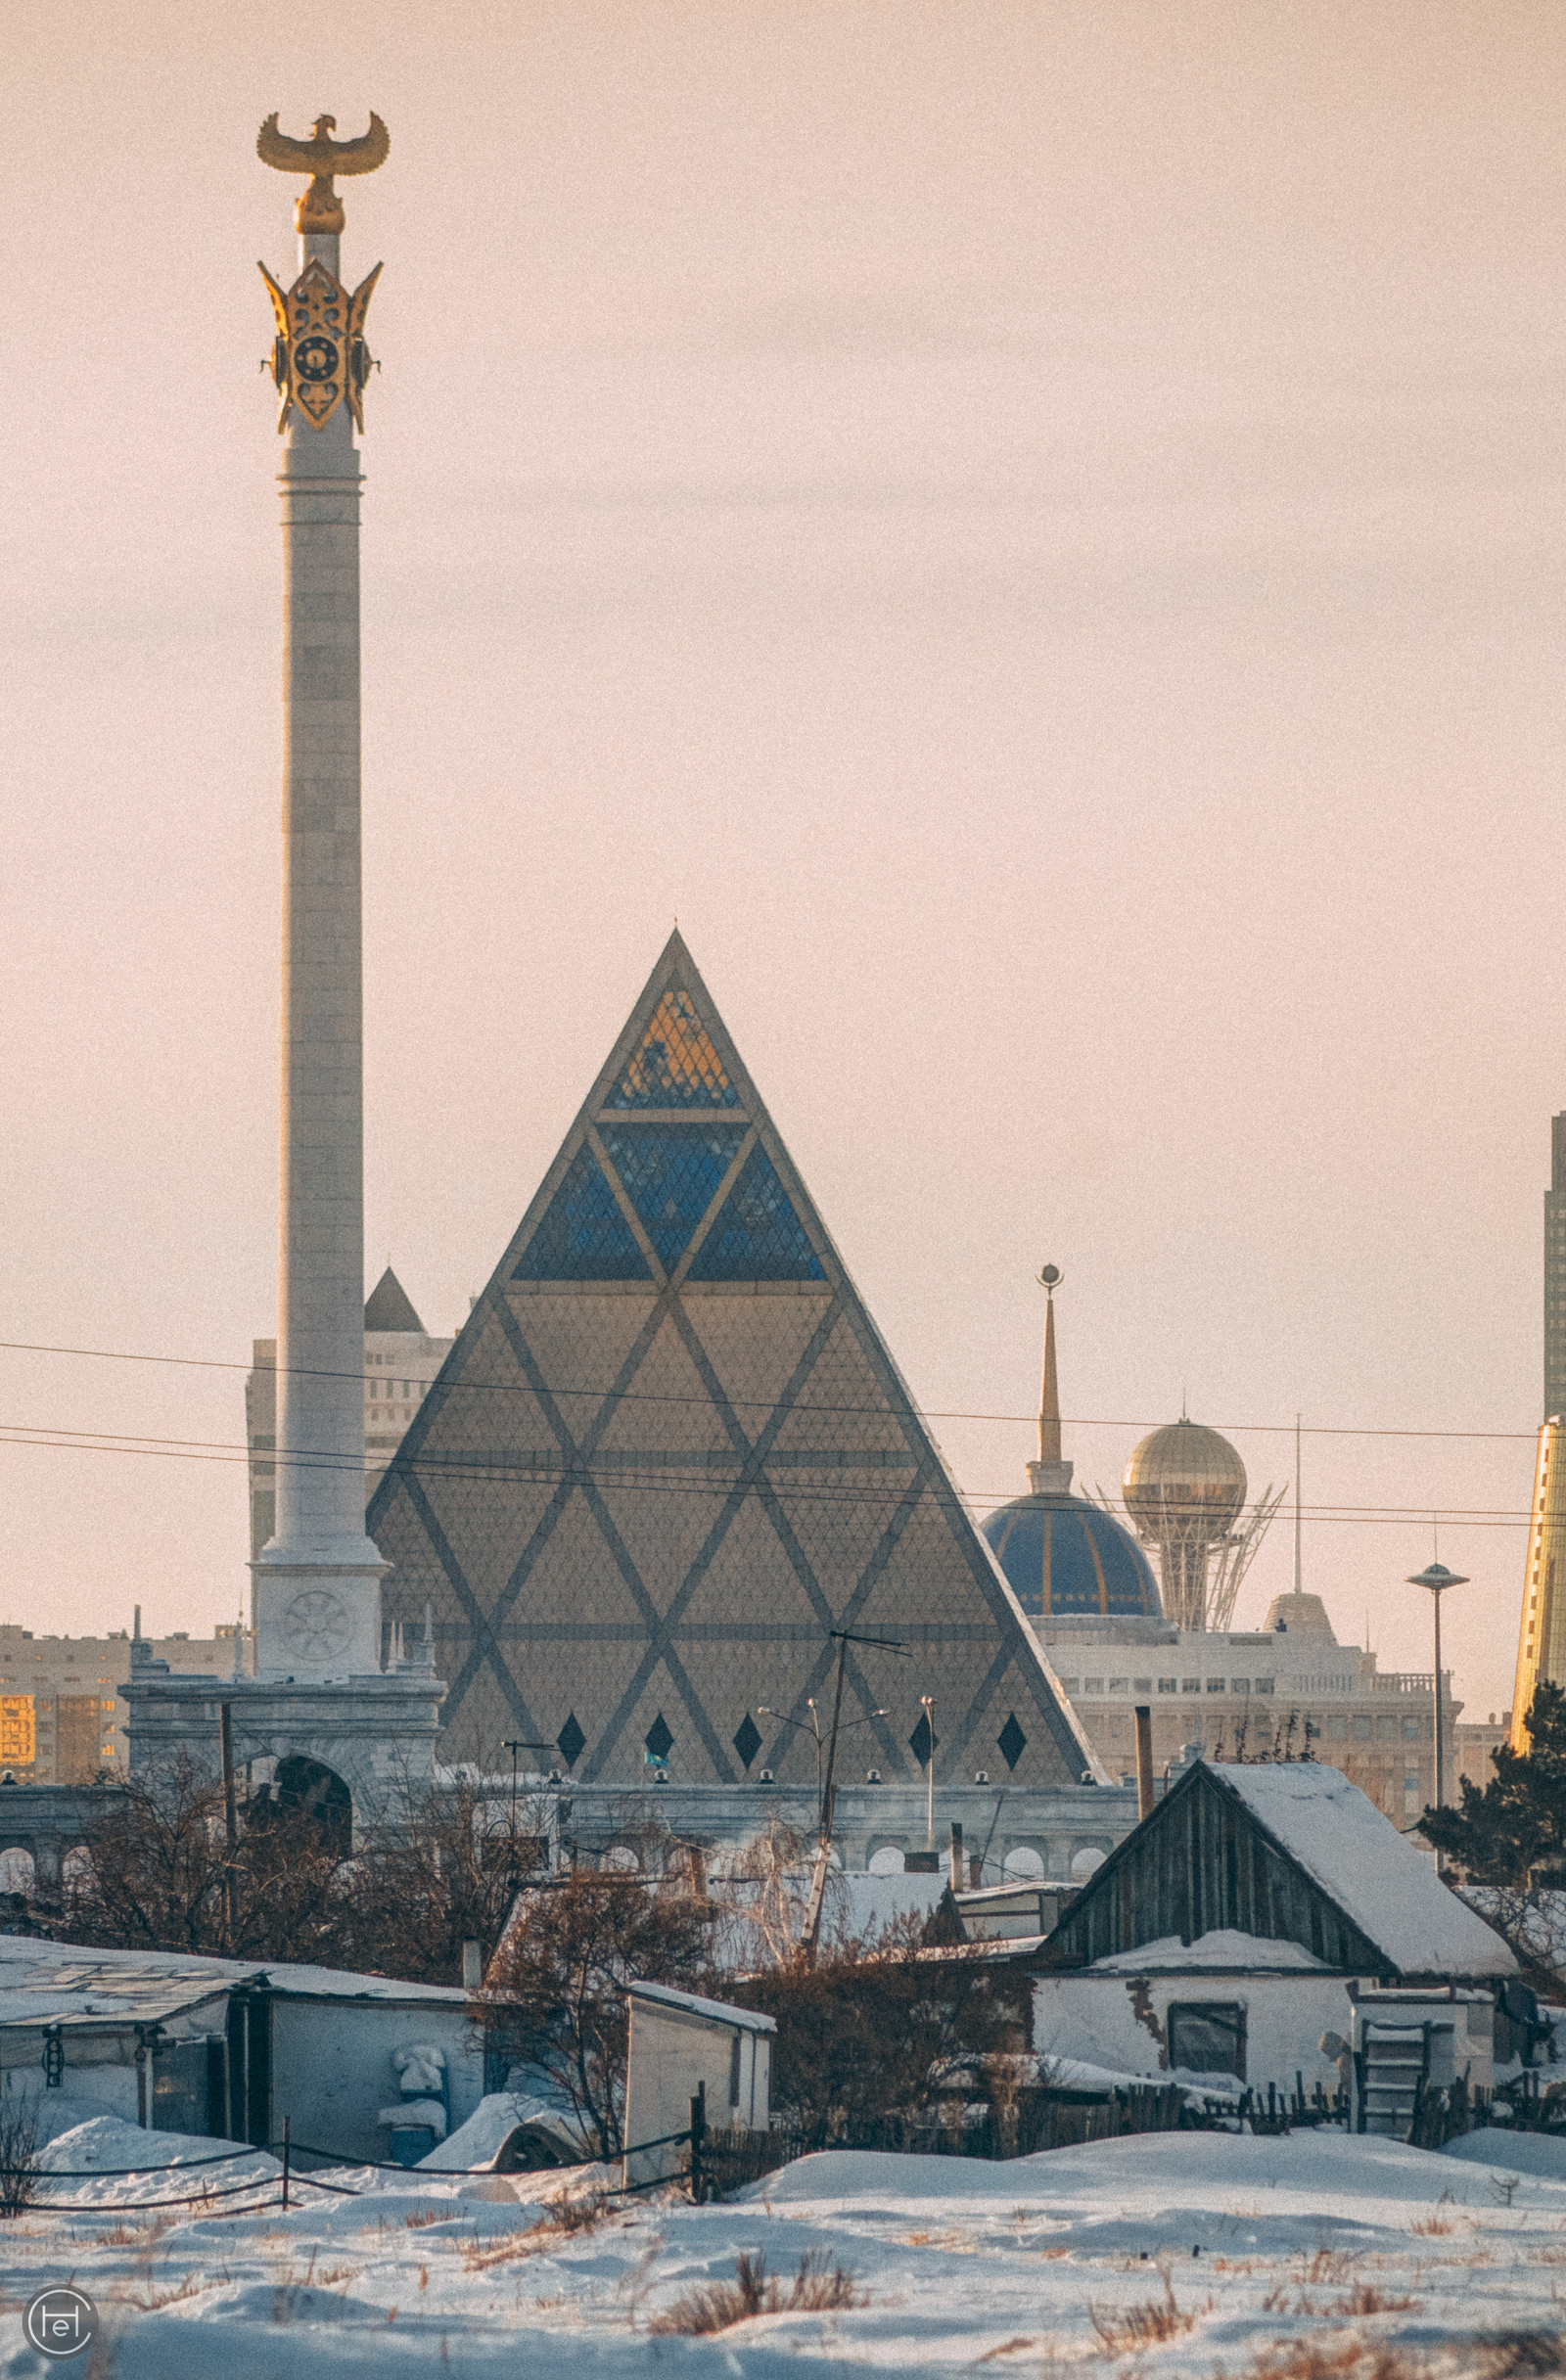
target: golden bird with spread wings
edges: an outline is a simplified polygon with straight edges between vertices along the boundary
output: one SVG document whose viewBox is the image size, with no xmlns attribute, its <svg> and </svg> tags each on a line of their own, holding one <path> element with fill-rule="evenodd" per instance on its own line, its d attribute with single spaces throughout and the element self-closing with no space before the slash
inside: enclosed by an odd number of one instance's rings
<svg viewBox="0 0 1566 2380">
<path fill-rule="evenodd" d="M 299 233 L 342 233 L 345 220 L 343 206 L 334 189 L 334 176 L 369 173 L 379 167 L 390 154 L 390 134 L 383 120 L 372 112 L 367 134 L 341 142 L 328 137 L 336 128 L 336 118 L 328 114 L 317 117 L 310 140 L 300 140 L 280 133 L 277 112 L 264 119 L 255 144 L 260 160 L 281 171 L 310 174 L 310 184 L 298 203 L 296 221 Z"/>
</svg>

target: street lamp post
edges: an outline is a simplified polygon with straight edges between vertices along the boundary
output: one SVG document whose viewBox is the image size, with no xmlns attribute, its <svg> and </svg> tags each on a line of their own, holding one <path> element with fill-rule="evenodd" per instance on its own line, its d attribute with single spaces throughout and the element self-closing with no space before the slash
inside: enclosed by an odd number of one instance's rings
<svg viewBox="0 0 1566 2380">
<path fill-rule="evenodd" d="M 924 1716 L 928 1738 L 927 1747 L 927 1851 L 934 1849 L 933 1822 L 933 1766 L 935 1744 L 934 1715 L 935 1703 L 933 1695 L 920 1696 L 920 1703 Z"/>
<path fill-rule="evenodd" d="M 1447 1589 L 1469 1581 L 1466 1578 L 1451 1571 L 1437 1560 L 1419 1574 L 1410 1576 L 1406 1582 L 1420 1585 L 1432 1593 L 1434 1608 L 1434 1650 L 1435 1671 L 1433 1686 L 1435 1728 L 1435 1808 L 1442 1808 L 1445 1801 L 1445 1779 L 1441 1629 L 1441 1596 Z"/>
<path fill-rule="evenodd" d="M 512 1757 L 511 1821 L 511 1836 L 514 1851 L 516 1835 L 518 1774 L 518 1757 L 521 1751 L 527 1749 L 545 1751 L 552 1749 L 552 1745 L 520 1739 L 503 1739 L 502 1748 L 510 1752 Z"/>
</svg>

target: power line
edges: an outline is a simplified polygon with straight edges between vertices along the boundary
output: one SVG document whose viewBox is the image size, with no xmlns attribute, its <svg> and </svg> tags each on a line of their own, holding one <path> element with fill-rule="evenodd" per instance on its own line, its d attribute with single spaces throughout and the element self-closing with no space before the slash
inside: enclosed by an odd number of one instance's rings
<svg viewBox="0 0 1566 2380">
<path fill-rule="evenodd" d="M 585 1465 L 522 1448 L 516 1456 L 485 1460 L 425 1452 L 413 1458 L 423 1478 L 446 1482 L 516 1485 L 530 1481 L 553 1490 L 563 1485 L 660 1495 L 701 1495 L 714 1502 L 726 1498 L 740 1483 L 735 1478 L 698 1478 L 650 1469 L 634 1453 L 601 1456 Z M 132 1455 L 237 1466 L 292 1464 L 300 1471 L 390 1471 L 394 1454 L 383 1465 L 314 1448 L 280 1453 L 271 1447 L 254 1456 L 235 1442 L 205 1442 L 0 1422 L 0 1444 L 31 1445 L 53 1450 Z M 848 1483 L 793 1479 L 773 1473 L 765 1481 L 771 1492 L 825 1507 L 892 1512 L 902 1502 L 911 1482 L 903 1478 L 883 1489 Z M 1324 1525 L 1424 1525 L 1430 1518 L 1428 1502 L 1402 1506 L 1333 1502 L 1302 1507 L 1306 1519 Z M 1528 1527 L 1532 1509 L 1441 1505 L 1441 1520 L 1456 1528 Z M 1013 1489 L 958 1491 L 964 1503 L 992 1511 L 1018 1500 Z M 742 1467 L 747 1457 L 741 1448 L 718 1449 L 707 1459 Z M 852 1469 L 852 1463 L 822 1461 L 816 1468 Z"/>
<path fill-rule="evenodd" d="M 1294 1437 L 1298 1426 L 1305 1437 L 1536 1443 L 1538 1431 L 1461 1430 L 1388 1426 L 1298 1425 L 1293 1420 L 1279 1424 L 1223 1422 L 1206 1425 L 1226 1434 Z M 21 1351 L 169 1367 L 278 1374 L 278 1367 L 226 1359 L 203 1358 L 0 1340 L 0 1351 Z M 597 1386 L 545 1384 L 552 1397 L 604 1399 L 613 1395 L 619 1402 L 683 1406 L 706 1405 L 708 1397 Z M 1015 1426 L 1036 1424 L 1037 1414 L 918 1407 L 914 1408 L 923 1419 Z M 441 1399 L 457 1394 L 530 1396 L 536 1394 L 526 1381 L 440 1381 Z M 1065 1427 L 1144 1432 L 1162 1425 L 1156 1420 L 1063 1416 Z M 380 1371 L 339 1371 L 323 1367 L 291 1366 L 283 1368 L 282 1377 L 381 1381 L 388 1376 Z M 810 1402 L 810 1413 L 849 1415 L 885 1414 L 886 1406 Z M 728 1400 L 733 1410 L 772 1410 L 775 1399 L 733 1396 Z"/>
</svg>

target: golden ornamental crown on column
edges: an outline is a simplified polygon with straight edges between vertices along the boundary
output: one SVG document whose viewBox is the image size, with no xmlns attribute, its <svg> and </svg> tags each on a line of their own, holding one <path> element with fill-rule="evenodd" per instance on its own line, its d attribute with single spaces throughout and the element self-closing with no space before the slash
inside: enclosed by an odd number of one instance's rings
<svg viewBox="0 0 1566 2380">
<path fill-rule="evenodd" d="M 381 264 L 350 295 L 320 257 L 312 257 L 286 292 L 263 264 L 258 265 L 272 299 L 277 333 L 269 367 L 281 400 L 277 428 L 282 432 L 296 403 L 314 430 L 322 429 L 345 401 L 358 430 L 363 431 L 363 392 L 373 362 L 364 336 L 365 317 Z M 310 174 L 309 185 L 297 204 L 296 222 L 300 235 L 338 235 L 345 228 L 345 211 L 333 186 L 335 175 L 370 173 L 387 160 L 391 137 L 382 119 L 372 112 L 367 134 L 341 143 L 329 137 L 337 119 L 327 114 L 317 118 L 309 141 L 281 134 L 275 113 L 262 123 L 256 145 L 261 161 L 282 171 Z"/>
</svg>

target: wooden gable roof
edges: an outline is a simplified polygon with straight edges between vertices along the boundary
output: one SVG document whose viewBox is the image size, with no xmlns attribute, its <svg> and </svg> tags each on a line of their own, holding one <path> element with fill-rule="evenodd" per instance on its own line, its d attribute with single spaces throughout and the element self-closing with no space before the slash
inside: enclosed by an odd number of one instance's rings
<svg viewBox="0 0 1566 2380">
<path fill-rule="evenodd" d="M 1388 1955 L 1222 1782 L 1223 1770 L 1200 1762 L 1175 1781 L 1149 1816 L 1106 1858 L 1051 1934 L 1044 1953 L 1049 1966 L 1084 1967 L 1106 1956 L 1176 1938 L 1183 1944 L 1220 1929 L 1300 1945 L 1334 1970 L 1391 1980 L 1401 1972 Z"/>
</svg>

